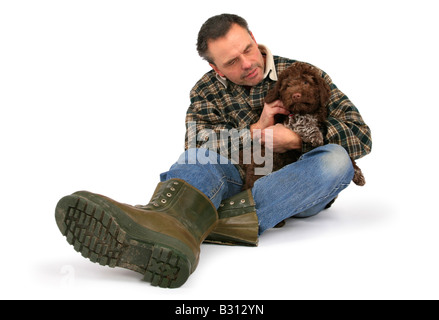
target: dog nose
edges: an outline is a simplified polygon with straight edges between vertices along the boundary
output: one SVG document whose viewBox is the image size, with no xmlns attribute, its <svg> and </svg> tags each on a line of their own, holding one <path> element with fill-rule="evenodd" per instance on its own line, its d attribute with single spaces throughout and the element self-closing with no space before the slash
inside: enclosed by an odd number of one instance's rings
<svg viewBox="0 0 439 320">
<path fill-rule="evenodd" d="M 301 98 L 301 94 L 299 93 L 294 93 L 292 96 L 293 100 L 297 100 Z"/>
</svg>

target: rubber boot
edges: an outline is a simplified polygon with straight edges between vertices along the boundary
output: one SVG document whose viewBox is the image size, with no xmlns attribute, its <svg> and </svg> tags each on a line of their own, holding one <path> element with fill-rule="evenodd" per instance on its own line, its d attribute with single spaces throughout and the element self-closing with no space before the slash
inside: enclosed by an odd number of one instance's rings
<svg viewBox="0 0 439 320">
<path fill-rule="evenodd" d="M 214 229 L 208 236 L 204 242 L 208 243 L 229 245 L 258 246 L 258 233 L 259 231 L 258 218 L 256 214 L 255 203 L 252 196 L 251 190 L 248 189 L 222 202 L 218 211 L 219 220 L 218 223 Z"/>
<path fill-rule="evenodd" d="M 56 208 L 56 222 L 61 232 L 74 249 L 90 260 L 105 266 L 126 268 L 140 273 L 144 275 L 143 279 L 155 286 L 166 288 L 176 288 L 182 286 L 197 267 L 200 253 L 200 245 L 216 225 L 218 218 L 216 209 L 208 198 L 198 190 L 182 180 L 172 179 L 158 185 L 149 204 L 140 208 L 120 203 L 104 196 L 84 191 L 74 193 L 61 199 Z"/>
</svg>

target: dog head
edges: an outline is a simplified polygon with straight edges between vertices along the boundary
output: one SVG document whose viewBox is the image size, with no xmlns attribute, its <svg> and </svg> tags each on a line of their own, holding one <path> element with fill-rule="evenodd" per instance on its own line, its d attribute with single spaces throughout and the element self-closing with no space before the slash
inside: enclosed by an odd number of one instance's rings
<svg viewBox="0 0 439 320">
<path fill-rule="evenodd" d="M 296 62 L 280 74 L 277 82 L 274 88 L 270 90 L 265 100 L 267 104 L 280 99 L 284 105 L 291 113 L 298 114 L 311 114 L 319 112 L 321 108 L 325 108 L 328 102 L 330 95 L 330 87 L 321 76 L 317 69 L 308 64 L 300 62 Z"/>
</svg>

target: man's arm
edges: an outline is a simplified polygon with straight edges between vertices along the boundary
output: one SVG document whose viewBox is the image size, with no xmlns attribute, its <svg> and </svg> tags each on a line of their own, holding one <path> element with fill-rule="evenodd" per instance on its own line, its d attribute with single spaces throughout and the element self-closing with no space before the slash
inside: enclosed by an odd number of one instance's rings
<svg viewBox="0 0 439 320">
<path fill-rule="evenodd" d="M 338 144 L 344 147 L 352 159 L 358 159 L 365 156 L 371 152 L 372 148 L 372 142 L 371 131 L 364 121 L 358 110 L 345 94 L 340 91 L 332 82 L 331 78 L 327 74 L 323 73 L 325 79 L 331 87 L 331 97 L 328 105 L 327 132 L 326 137 L 327 143 Z"/>
<path fill-rule="evenodd" d="M 203 90 L 193 89 L 191 92 L 191 104 L 186 115 L 186 126 L 185 149 L 194 148 L 207 148 L 216 152 L 228 158 L 238 155 L 240 149 L 244 144 L 243 139 L 250 140 L 250 132 L 248 124 L 240 126 L 226 119 L 217 105 L 217 101 L 206 94 Z"/>
</svg>

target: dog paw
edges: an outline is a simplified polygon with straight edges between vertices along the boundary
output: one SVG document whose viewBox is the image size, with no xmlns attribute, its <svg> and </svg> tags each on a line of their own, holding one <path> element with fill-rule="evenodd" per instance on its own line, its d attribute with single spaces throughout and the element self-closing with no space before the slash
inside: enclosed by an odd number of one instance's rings
<svg viewBox="0 0 439 320">
<path fill-rule="evenodd" d="M 356 167 L 355 170 L 353 181 L 356 185 L 360 186 L 364 186 L 366 183 L 365 177 L 364 176 L 360 168 L 357 169 Z"/>
<path fill-rule="evenodd" d="M 362 168 L 359 168 L 355 161 L 352 159 L 351 159 L 354 170 L 354 176 L 352 180 L 356 185 L 360 186 L 364 186 L 366 183 L 366 181 L 361 169 Z"/>
<path fill-rule="evenodd" d="M 361 174 L 358 175 L 357 172 L 354 176 L 353 181 L 356 185 L 360 186 L 364 186 L 366 183 L 366 181 L 363 175 Z"/>
</svg>

